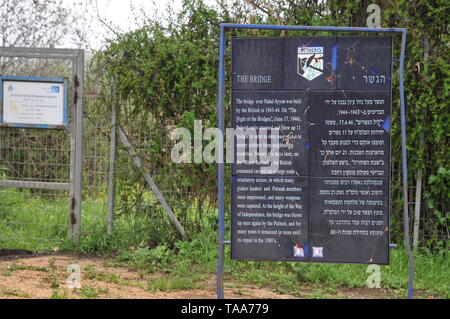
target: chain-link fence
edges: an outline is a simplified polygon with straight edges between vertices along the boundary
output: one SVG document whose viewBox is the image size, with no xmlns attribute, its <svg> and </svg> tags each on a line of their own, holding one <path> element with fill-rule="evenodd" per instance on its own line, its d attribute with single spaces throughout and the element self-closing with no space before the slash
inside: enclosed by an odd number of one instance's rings
<svg viewBox="0 0 450 319">
<path fill-rule="evenodd" d="M 75 103 L 69 102 L 69 127 L 65 130 L 56 130 L 4 127 L 0 128 L 0 181 L 4 182 L 0 188 L 0 248 L 17 249 L 28 249 L 36 251 L 54 249 L 67 240 L 69 235 L 73 206 L 71 187 L 74 163 L 71 154 L 74 133 L 71 129 L 75 121 Z M 147 171 L 157 185 L 162 185 L 161 193 L 182 225 L 199 225 L 200 221 L 188 211 L 192 208 L 192 187 L 177 179 L 178 173 L 169 160 L 165 163 L 152 163 L 150 148 L 155 142 L 155 130 L 159 129 L 151 117 L 129 115 L 132 105 L 118 100 L 119 122 L 142 162 L 142 168 L 138 169 L 129 154 L 130 150 L 122 146 L 117 148 L 116 179 L 118 186 L 114 219 L 115 231 L 132 243 L 170 241 L 179 237 L 158 200 L 141 175 Z M 69 81 L 69 101 L 84 98 L 83 127 L 82 188 L 81 237 L 105 236 L 108 229 L 108 178 L 111 155 L 110 147 L 112 94 L 106 85 L 89 81 L 85 84 L 83 97 L 74 97 L 73 61 L 56 58 L 2 57 L 0 61 L 1 75 L 21 75 L 41 77 L 66 77 Z M 171 147 L 169 136 L 162 134 L 157 142 L 162 144 L 160 151 L 169 159 Z M 52 183 L 59 186 L 51 187 Z"/>
<path fill-rule="evenodd" d="M 0 180 L 5 183 L 0 188 L 0 248 L 23 248 L 37 250 L 50 249 L 67 238 L 68 219 L 70 191 L 68 186 L 71 179 L 71 133 L 70 129 L 64 130 L 0 127 Z M 70 75 L 72 71 L 72 64 L 70 60 L 54 59 L 7 57 L 2 57 L 0 61 L 0 72 L 1 76 L 10 75 L 21 75 L 42 77 L 59 76 L 68 78 L 70 88 L 74 85 Z M 73 99 L 73 90 L 70 89 L 69 99 Z M 72 114 L 69 114 L 69 123 L 73 121 Z M 26 187 L 25 182 L 29 182 L 30 188 Z"/>
</svg>

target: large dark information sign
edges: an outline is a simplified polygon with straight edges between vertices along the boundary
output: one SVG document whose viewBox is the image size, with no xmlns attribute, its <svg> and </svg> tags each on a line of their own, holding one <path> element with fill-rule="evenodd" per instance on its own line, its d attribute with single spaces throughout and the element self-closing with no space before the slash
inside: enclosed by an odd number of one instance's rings
<svg viewBox="0 0 450 319">
<path fill-rule="evenodd" d="M 389 228 L 391 73 L 392 42 L 390 37 L 344 37 L 232 38 L 232 123 L 234 129 L 245 133 L 244 139 L 235 139 L 235 152 L 245 149 L 247 154 L 257 151 L 238 147 L 239 143 L 248 142 L 253 137 L 274 128 L 278 129 L 279 157 L 275 169 L 263 169 L 269 165 L 265 155 L 270 148 L 267 144 L 258 144 L 257 156 L 248 156 L 247 160 L 234 163 L 232 169 L 231 225 L 232 237 L 232 258 L 244 260 L 308 261 L 321 262 L 389 264 Z"/>
</svg>

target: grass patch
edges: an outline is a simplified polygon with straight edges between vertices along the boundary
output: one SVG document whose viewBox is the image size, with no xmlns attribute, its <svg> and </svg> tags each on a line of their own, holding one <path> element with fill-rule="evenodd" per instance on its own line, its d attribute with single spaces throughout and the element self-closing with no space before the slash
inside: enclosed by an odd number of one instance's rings
<svg viewBox="0 0 450 319">
<path fill-rule="evenodd" d="M 67 200 L 58 199 L 57 197 L 52 200 L 37 197 L 27 192 L 19 192 L 14 189 L 5 189 L 5 193 L 0 193 L 0 239 L 0 246 L 15 249 L 24 249 L 36 251 L 43 251 L 53 249 L 56 242 L 64 241 L 67 236 L 67 219 Z"/>
<path fill-rule="evenodd" d="M 12 297 L 27 298 L 31 298 L 31 296 L 27 293 L 19 289 L 0 289 L 0 295 L 7 297 Z"/>
<path fill-rule="evenodd" d="M 74 291 L 77 293 L 83 298 L 89 299 L 93 299 L 105 294 L 106 294 L 110 291 L 106 288 L 98 288 L 87 285 L 81 287 L 81 289 Z"/>
<path fill-rule="evenodd" d="M 200 289 L 201 285 L 195 282 L 189 278 L 179 277 L 156 277 L 148 280 L 148 285 L 147 289 L 150 291 L 174 291 L 181 290 Z"/>
<path fill-rule="evenodd" d="M 367 265 L 333 264 L 309 263 L 282 263 L 260 262 L 244 262 L 226 261 L 226 271 L 228 278 L 256 284 L 262 287 L 268 287 L 274 289 L 282 289 L 293 293 L 298 292 L 302 286 L 319 287 L 321 295 L 325 291 L 333 294 L 341 288 L 362 288 L 367 287 Z M 450 261 L 446 253 L 435 254 L 417 253 L 415 257 L 415 290 L 443 298 L 449 298 L 450 268 Z M 381 272 L 381 287 L 388 290 L 401 298 L 407 297 L 408 275 L 408 261 L 406 253 L 400 249 L 391 252 L 391 261 L 389 266 L 380 266 Z"/>
<path fill-rule="evenodd" d="M 53 289 L 51 294 L 50 299 L 70 299 L 68 291 L 65 289 Z"/>
<path fill-rule="evenodd" d="M 103 254 L 117 257 L 107 265 L 124 266 L 137 270 L 142 280 L 149 274 L 157 271 L 165 273 L 164 279 L 150 279 L 146 286 L 151 290 L 192 289 L 215 273 L 217 265 L 217 231 L 213 226 L 201 233 L 196 233 L 189 242 L 172 240 L 173 236 L 168 230 L 174 227 L 155 223 L 148 212 L 137 208 L 125 214 L 118 214 L 115 223 L 115 231 L 113 235 L 107 235 L 107 217 L 104 201 L 89 200 L 83 201 L 82 222 L 83 235 L 77 245 L 67 242 L 67 200 L 38 198 L 26 192 L 19 192 L 13 189 L 7 193 L 0 193 L 0 246 L 15 249 L 26 249 L 36 251 L 53 249 L 56 241 L 62 251 Z M 304 295 L 303 288 L 311 290 L 318 296 L 327 294 L 334 295 L 341 289 L 365 288 L 368 275 L 366 265 L 326 264 L 317 263 L 267 262 L 238 261 L 230 260 L 227 246 L 225 266 L 225 280 L 254 285 L 282 293 L 297 295 Z M 419 295 L 431 295 L 443 298 L 450 298 L 450 259 L 446 250 L 438 252 L 420 251 L 415 254 L 415 277 L 414 286 Z M 408 260 L 404 249 L 400 248 L 391 250 L 390 266 L 381 266 L 381 287 L 399 297 L 406 297 L 408 280 Z M 122 279 L 114 274 L 99 272 L 88 268 L 83 271 L 84 278 L 120 285 L 135 285 L 132 281 Z M 59 287 L 54 267 L 36 267 L 18 264 L 14 264 L 1 272 L 4 277 L 15 271 L 25 270 L 49 272 L 51 287 L 55 289 Z"/>
<path fill-rule="evenodd" d="M 117 275 L 113 273 L 92 271 L 88 273 L 85 273 L 85 278 L 91 280 L 96 280 L 104 282 L 121 286 L 124 286 L 140 288 L 144 289 L 144 287 L 139 283 L 135 282 L 125 279 L 121 278 Z"/>
<path fill-rule="evenodd" d="M 366 272 L 368 265 L 282 262 L 233 261 L 226 257 L 225 268 L 226 281 L 235 281 L 242 284 L 254 284 L 261 288 L 266 288 L 282 294 L 303 295 L 303 289 L 309 290 L 308 297 L 338 296 L 340 289 L 367 288 L 367 279 L 370 274 Z M 217 245 L 214 237 L 210 234 L 200 234 L 190 242 L 179 241 L 175 245 L 175 250 L 170 250 L 163 246 L 158 250 L 139 249 L 134 251 L 127 251 L 119 255 L 118 260 L 129 267 L 137 269 L 155 269 L 165 272 L 169 276 L 148 280 L 148 290 L 163 290 L 190 289 L 206 279 L 215 272 L 217 263 Z M 415 255 L 415 289 L 419 293 L 445 298 L 449 298 L 450 268 L 450 260 L 446 252 L 434 253 L 420 252 Z M 403 249 L 391 250 L 391 260 L 389 266 L 380 266 L 381 274 L 381 288 L 386 289 L 389 294 L 402 298 L 407 297 L 408 273 L 408 259 Z M 180 278 L 189 278 L 183 282 Z"/>
<path fill-rule="evenodd" d="M 137 269 L 146 269 L 151 271 L 157 269 L 157 268 L 166 266 L 169 262 L 171 253 L 165 245 L 161 245 L 154 249 L 150 249 L 141 247 L 133 251 L 125 251 L 116 258 L 120 262 L 126 262 L 129 267 Z"/>
<path fill-rule="evenodd" d="M 44 272 L 48 272 L 48 269 L 45 267 L 39 267 L 13 263 L 14 264 L 12 264 L 8 266 L 8 270 L 12 272 L 13 271 L 21 271 L 25 270 L 34 271 Z"/>
</svg>

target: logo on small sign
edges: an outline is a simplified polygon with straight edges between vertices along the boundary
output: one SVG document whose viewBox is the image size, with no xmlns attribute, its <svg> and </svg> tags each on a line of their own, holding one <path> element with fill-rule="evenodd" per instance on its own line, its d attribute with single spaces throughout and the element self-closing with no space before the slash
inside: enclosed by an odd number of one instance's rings
<svg viewBox="0 0 450 319">
<path fill-rule="evenodd" d="M 323 256 L 323 247 L 313 247 L 313 252 L 312 256 L 314 257 L 318 257 L 322 258 Z"/>
<path fill-rule="evenodd" d="M 54 93 L 59 93 L 59 86 L 51 86 L 51 92 Z"/>
<path fill-rule="evenodd" d="M 305 78 L 310 81 L 320 76 L 323 72 L 323 47 L 307 47 L 301 46 L 303 47 L 298 47 L 298 54 L 297 58 L 298 62 L 297 71 L 299 75 Z"/>
<path fill-rule="evenodd" d="M 8 88 L 8 91 L 11 92 L 13 91 L 13 86 L 10 84 Z"/>
<path fill-rule="evenodd" d="M 297 245 L 294 245 L 294 257 L 303 257 L 305 256 L 303 247 L 299 245 L 295 244 Z"/>
</svg>

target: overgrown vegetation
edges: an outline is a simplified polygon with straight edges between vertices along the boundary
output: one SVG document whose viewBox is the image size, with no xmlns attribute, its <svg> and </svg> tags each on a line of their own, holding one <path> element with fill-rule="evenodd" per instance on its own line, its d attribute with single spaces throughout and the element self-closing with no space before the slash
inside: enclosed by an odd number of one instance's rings
<svg viewBox="0 0 450 319">
<path fill-rule="evenodd" d="M 367 265 L 291 263 L 277 262 L 252 262 L 234 261 L 227 259 L 225 266 L 226 281 L 233 281 L 244 285 L 250 283 L 282 293 L 295 295 L 299 296 L 299 291 L 307 289 L 313 292 L 320 292 L 333 293 L 340 289 L 365 288 L 367 284 Z M 200 287 L 199 283 L 203 282 L 209 276 L 215 273 L 217 262 L 217 243 L 214 236 L 209 232 L 197 234 L 191 242 L 179 241 L 175 243 L 175 248 L 171 250 L 164 246 L 151 249 L 143 246 L 135 249 L 122 251 L 116 256 L 114 265 L 120 265 L 150 273 L 160 272 L 167 275 L 153 278 L 148 282 L 148 289 L 155 290 L 195 289 Z M 434 296 L 448 299 L 450 292 L 450 260 L 447 252 L 433 253 L 426 251 L 416 252 L 415 259 L 415 286 L 417 296 Z M 381 266 L 381 288 L 386 290 L 394 296 L 403 297 L 407 296 L 408 276 L 408 260 L 404 250 L 392 250 L 390 266 Z M 103 281 L 120 283 L 120 279 L 102 274 L 95 276 Z"/>
<path fill-rule="evenodd" d="M 110 90 L 111 81 L 116 78 L 122 101 L 121 125 L 131 137 L 141 136 L 144 130 L 146 142 L 140 153 L 146 160 L 146 165 L 177 208 L 179 217 L 191 234 L 201 229 L 203 216 L 210 213 L 216 202 L 216 166 L 212 164 L 175 164 L 170 161 L 170 132 L 177 126 L 193 129 L 195 120 L 201 119 L 204 128 L 216 126 L 218 50 L 218 23 L 223 22 L 299 25 L 365 26 L 367 1 L 278 1 L 274 3 L 265 1 L 235 1 L 224 3 L 214 9 L 197 0 L 184 1 L 183 11 L 177 15 L 171 14 L 166 21 L 148 18 L 144 27 L 133 32 L 119 35 L 110 41 L 107 49 L 96 56 L 95 64 L 105 71 L 105 91 Z M 420 237 L 422 246 L 439 249 L 447 247 L 450 215 L 448 211 L 450 171 L 448 165 L 449 155 L 448 135 L 450 122 L 448 109 L 449 89 L 449 5 L 447 1 L 398 1 L 380 1 L 382 12 L 382 27 L 404 27 L 408 29 L 405 70 L 408 131 L 410 210 L 414 209 L 414 192 L 419 169 L 423 172 L 422 216 Z M 400 126 L 398 91 L 398 82 L 395 82 L 392 115 L 392 182 L 391 237 L 396 243 L 403 240 L 403 211 Z M 126 213 L 132 203 L 144 201 L 141 187 L 145 184 L 137 174 L 130 174 L 130 166 L 124 165 L 120 167 L 118 191 Z M 230 35 L 271 36 L 295 36 L 305 33 L 280 31 L 242 31 L 230 30 Z M 394 56 L 399 56 L 399 39 L 395 38 Z M 196 206 L 197 214 L 185 214 L 191 206 Z M 119 163 L 126 164 L 126 158 L 121 156 Z M 394 73 L 398 73 L 398 63 L 394 63 Z M 227 128 L 230 119 L 226 117 Z"/>
<path fill-rule="evenodd" d="M 117 163 L 116 186 L 117 202 L 114 234 L 107 236 L 106 192 L 92 192 L 85 190 L 82 217 L 82 236 L 78 244 L 66 242 L 67 230 L 68 194 L 30 192 L 26 190 L 2 189 L 0 196 L 0 247 L 21 248 L 35 251 L 58 250 L 114 256 L 117 263 L 145 273 L 164 272 L 169 276 L 148 280 L 147 289 L 157 291 L 197 288 L 200 282 L 215 271 L 217 259 L 217 170 L 214 164 L 173 164 L 170 159 L 171 145 L 170 132 L 176 127 L 194 128 L 194 119 L 202 119 L 204 128 L 217 126 L 218 25 L 222 22 L 303 25 L 364 26 L 368 1 L 355 0 L 345 1 L 332 0 L 322 1 L 305 0 L 268 2 L 263 0 L 222 2 L 215 8 L 209 7 L 200 0 L 186 0 L 180 14 L 169 14 L 166 20 L 146 19 L 144 27 L 110 40 L 106 49 L 95 54 L 88 67 L 87 92 L 91 89 L 104 98 L 97 100 L 89 115 L 90 124 L 103 120 L 112 100 L 112 88 L 115 83 L 120 94 L 119 123 L 144 160 L 144 167 L 154 178 L 189 235 L 189 242 L 181 240 L 124 148 L 120 148 Z M 449 298 L 450 262 L 448 257 L 450 177 L 448 136 L 450 131 L 448 103 L 450 95 L 449 64 L 449 2 L 442 0 L 433 1 L 381 0 L 382 27 L 406 27 L 408 31 L 405 73 L 407 106 L 410 202 L 413 198 L 418 169 L 424 171 L 420 248 L 416 253 L 416 288 L 426 293 Z M 226 260 L 226 280 L 256 284 L 292 294 L 298 293 L 298 287 L 319 285 L 323 291 L 316 291 L 316 297 L 344 288 L 365 288 L 367 276 L 365 265 L 244 262 Z M 393 100 L 392 121 L 392 179 L 391 240 L 402 245 L 403 238 L 399 100 Z M 68 152 L 41 154 L 31 150 L 18 153 L 2 152 L 0 160 L 15 162 L 14 167 L 0 165 L 0 178 L 35 177 L 42 173 L 36 166 L 25 166 L 26 161 L 43 160 L 57 156 L 62 161 L 68 161 Z M 382 287 L 399 296 L 406 295 L 407 279 L 407 258 L 402 250 L 392 250 L 390 266 L 382 267 Z M 37 138 L 18 130 L 11 134 L 16 139 L 28 139 L 40 147 L 48 143 L 59 148 L 65 143 L 64 137 L 47 140 L 48 132 Z M 302 34 L 273 31 L 232 31 L 232 35 L 264 35 L 293 36 Z M 52 298 L 67 298 L 67 291 L 61 290 L 49 264 L 49 277 L 53 290 Z M 91 270 L 88 276 L 107 282 L 120 282 L 120 278 Z M 87 286 L 78 292 L 81 297 L 97 297 L 107 292 Z M 106 175 L 97 179 L 85 173 L 84 182 L 106 187 Z M 84 164 L 94 171 L 101 167 L 100 160 L 94 156 Z M 64 166 L 62 172 L 45 171 L 46 178 L 55 178 L 60 172 L 66 180 L 69 173 Z M 87 140 L 98 132 L 88 125 L 85 132 Z M 21 292 L 4 290 L 0 295 L 24 296 Z M 15 265 L 4 274 L 22 270 L 20 265 Z M 394 56 L 398 56 L 399 44 L 396 38 Z M 394 83 L 394 97 L 398 96 L 398 83 Z M 107 142 L 99 146 L 107 152 Z M 102 133 L 108 137 L 110 127 Z"/>
<path fill-rule="evenodd" d="M 101 254 L 112 259 L 109 266 L 123 266 L 136 270 L 141 277 L 161 273 L 162 277 L 151 277 L 141 288 L 151 291 L 184 290 L 200 288 L 208 278 L 215 273 L 217 264 L 217 240 L 215 224 L 205 225 L 204 230 L 194 235 L 190 241 L 177 240 L 168 245 L 163 244 L 155 246 L 149 241 L 148 231 L 152 220 L 142 215 L 124 215 L 119 218 L 115 233 L 110 236 L 106 235 L 106 228 L 99 231 L 99 221 L 105 220 L 107 216 L 99 216 L 96 212 L 99 206 L 94 206 L 83 212 L 88 216 L 83 224 L 85 231 L 93 231 L 90 235 L 83 236 L 79 244 L 65 242 L 60 246 L 61 252 L 92 253 Z M 226 257 L 225 272 L 225 282 L 232 281 L 241 285 L 252 284 L 282 293 L 291 294 L 304 297 L 317 298 L 333 294 L 342 289 L 364 288 L 367 284 L 367 265 L 326 264 L 269 262 L 255 262 L 233 261 Z M 444 298 L 450 298 L 450 259 L 446 250 L 434 251 L 422 249 L 415 254 L 415 288 L 419 297 L 431 295 Z M 381 266 L 381 287 L 394 297 L 406 297 L 408 278 L 408 261 L 404 249 L 393 249 L 391 253 L 390 266 Z M 49 258 L 47 267 L 35 267 L 17 263 L 13 263 L 1 272 L 1 276 L 10 276 L 19 271 L 38 271 L 46 274 L 45 283 L 53 289 L 52 298 L 68 298 L 67 290 L 63 289 L 58 278 L 54 258 Z M 82 272 L 83 278 L 125 286 L 137 284 L 125 280 L 113 273 L 101 272 L 88 265 Z M 78 296 L 84 298 L 95 298 L 100 297 L 107 292 L 90 287 L 77 292 Z M 31 242 L 29 248 L 38 247 L 45 251 L 54 248 L 52 241 L 40 241 L 40 246 Z M 43 211 L 38 210 L 21 210 L 23 214 L 31 214 L 37 218 L 43 218 Z M 32 233 L 40 228 L 30 226 L 25 228 Z M 6 291 L 4 294 L 19 296 L 19 292 Z M 302 295 L 300 291 L 310 290 L 310 295 Z M 27 204 L 26 200 L 22 199 L 22 205 Z M 25 239 L 30 237 L 24 232 Z"/>
</svg>

